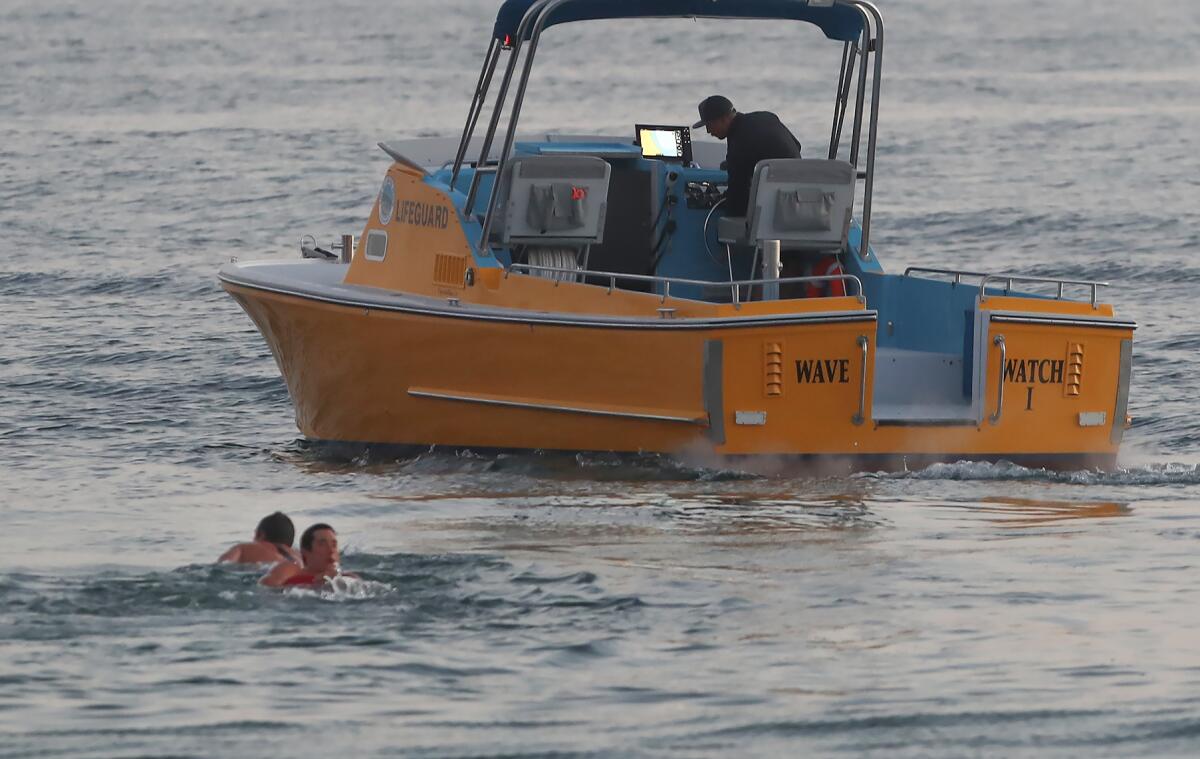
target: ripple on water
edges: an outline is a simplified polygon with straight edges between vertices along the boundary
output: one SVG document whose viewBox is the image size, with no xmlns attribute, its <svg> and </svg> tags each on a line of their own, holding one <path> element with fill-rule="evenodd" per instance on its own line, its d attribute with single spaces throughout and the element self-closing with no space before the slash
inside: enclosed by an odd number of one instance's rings
<svg viewBox="0 0 1200 759">
<path fill-rule="evenodd" d="M 373 471 L 426 475 L 502 473 L 514 476 L 528 475 L 540 479 L 560 479 L 593 482 L 684 481 L 711 482 L 753 480 L 762 475 L 744 470 L 712 467 L 661 454 L 586 452 L 580 453 L 535 451 L 521 452 L 441 448 L 436 446 L 400 446 L 370 445 L 317 441 L 297 438 L 280 455 L 296 461 L 322 466 L 346 465 Z"/>
<path fill-rule="evenodd" d="M 582 613 L 605 614 L 633 611 L 645 604 L 636 596 L 604 592 L 593 573 L 549 574 L 528 568 L 519 569 L 494 557 L 352 554 L 345 558 L 347 569 L 363 574 L 362 578 L 339 577 L 329 586 L 317 589 L 291 587 L 278 591 L 257 586 L 262 569 L 199 564 L 165 572 L 132 573 L 120 570 L 99 571 L 86 577 L 69 578 L 29 574 L 11 574 L 0 577 L 0 604 L 14 612 L 0 627 L 11 636 L 58 640 L 96 634 L 119 635 L 141 624 L 164 628 L 183 621 L 255 617 L 283 625 L 295 614 L 324 616 L 323 607 L 354 603 L 369 618 L 387 617 L 408 627 L 448 624 L 475 626 L 514 617 L 544 614 L 572 617 Z M 396 642 L 394 636 L 355 632 L 342 637 L 333 634 L 261 641 L 260 645 L 378 646 Z"/>
<path fill-rule="evenodd" d="M 1200 484 L 1200 464 L 1177 462 L 1165 462 L 1125 468 L 1120 467 L 1111 471 L 1097 470 L 1064 471 L 1024 467 L 1008 461 L 991 462 L 962 461 L 951 463 L 937 463 L 917 471 L 863 473 L 855 477 L 867 479 L 900 480 L 993 481 L 1039 481 L 1083 485 L 1130 485 L 1139 486 Z"/>
</svg>

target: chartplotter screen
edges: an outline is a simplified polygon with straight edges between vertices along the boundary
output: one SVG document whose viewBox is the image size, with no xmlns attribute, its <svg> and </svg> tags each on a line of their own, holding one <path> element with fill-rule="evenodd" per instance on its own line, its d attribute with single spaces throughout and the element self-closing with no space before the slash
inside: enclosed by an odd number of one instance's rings
<svg viewBox="0 0 1200 759">
<path fill-rule="evenodd" d="M 690 163 L 692 159 L 691 153 L 690 130 L 688 126 L 636 125 L 636 144 L 640 146 L 644 157 L 684 163 Z"/>
</svg>

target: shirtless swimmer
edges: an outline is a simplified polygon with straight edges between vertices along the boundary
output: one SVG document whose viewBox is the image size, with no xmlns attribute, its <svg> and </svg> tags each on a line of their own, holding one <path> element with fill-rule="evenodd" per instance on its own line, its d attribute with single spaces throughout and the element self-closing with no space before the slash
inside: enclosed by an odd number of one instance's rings
<svg viewBox="0 0 1200 759">
<path fill-rule="evenodd" d="M 292 521 L 284 514 L 278 511 L 262 519 L 255 530 L 253 541 L 235 545 L 219 557 L 218 562 L 227 562 L 247 564 L 274 563 L 281 561 L 298 565 L 302 559 L 293 547 L 295 529 Z"/>
</svg>

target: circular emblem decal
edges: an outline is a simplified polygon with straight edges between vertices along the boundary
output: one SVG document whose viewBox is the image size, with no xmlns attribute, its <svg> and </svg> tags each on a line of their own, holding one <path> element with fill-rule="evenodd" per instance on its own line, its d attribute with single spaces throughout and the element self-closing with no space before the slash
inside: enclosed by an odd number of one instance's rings
<svg viewBox="0 0 1200 759">
<path fill-rule="evenodd" d="M 378 212 L 380 224 L 386 225 L 391 221 L 395 204 L 395 189 L 393 180 L 389 175 L 384 181 L 379 196 L 379 210 Z"/>
</svg>

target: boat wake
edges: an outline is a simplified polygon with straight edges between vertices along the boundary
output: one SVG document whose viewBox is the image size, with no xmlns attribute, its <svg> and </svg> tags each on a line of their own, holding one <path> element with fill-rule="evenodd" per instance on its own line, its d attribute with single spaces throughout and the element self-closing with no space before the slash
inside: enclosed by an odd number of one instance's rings
<svg viewBox="0 0 1200 759">
<path fill-rule="evenodd" d="M 760 478 L 762 473 L 731 466 L 712 457 L 677 457 L 655 453 L 581 452 L 551 451 L 519 451 L 438 447 L 387 446 L 314 441 L 299 438 L 275 455 L 282 460 L 291 461 L 310 471 L 342 473 L 352 471 L 386 475 L 406 474 L 421 475 L 492 474 L 526 476 L 547 479 L 617 481 L 690 481 L 711 482 Z"/>
<path fill-rule="evenodd" d="M 1182 462 L 1164 462 L 1117 468 L 1111 471 L 1093 470 L 1060 471 L 1041 468 L 1028 468 L 1008 461 L 990 462 L 959 461 L 952 463 L 938 463 L 915 471 L 861 473 L 856 478 L 900 480 L 991 481 L 1039 481 L 1064 484 L 1124 486 L 1187 485 L 1200 484 L 1200 463 Z"/>
</svg>

